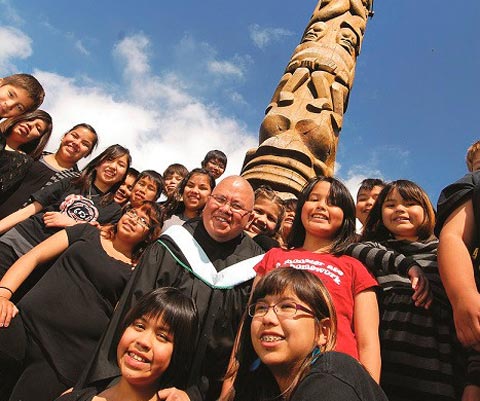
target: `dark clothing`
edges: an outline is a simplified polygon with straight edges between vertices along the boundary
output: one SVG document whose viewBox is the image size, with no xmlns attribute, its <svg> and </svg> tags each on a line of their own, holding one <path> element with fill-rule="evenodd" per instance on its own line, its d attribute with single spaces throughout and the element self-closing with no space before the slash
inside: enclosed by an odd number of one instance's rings
<svg viewBox="0 0 480 401">
<path fill-rule="evenodd" d="M 118 300 L 131 274 L 132 269 L 130 265 L 109 256 L 105 251 L 100 241 L 100 230 L 88 224 L 81 224 L 66 228 L 69 246 L 32 290 L 17 304 L 27 338 L 33 339 L 39 346 L 43 358 L 55 372 L 59 382 L 67 388 L 76 382 L 82 370 L 90 358 L 106 326 Z M 0 329 L 0 354 L 4 353 L 8 354 L 13 342 L 16 346 L 15 338 L 5 338 L 5 334 L 14 329 L 11 327 Z M 18 362 L 28 361 L 30 357 L 28 349 L 14 353 Z M 41 400 L 38 393 L 31 392 L 31 400 Z M 27 362 L 26 373 L 31 370 Z M 28 375 L 36 380 L 33 372 Z M 47 389 L 50 383 L 42 383 Z M 19 379 L 25 381 L 24 375 Z"/>
<path fill-rule="evenodd" d="M 19 223 L 0 237 L 0 254 L 6 254 L 11 255 L 11 249 L 15 252 L 16 256 L 13 261 L 11 258 L 0 259 L 0 278 L 4 275 L 14 261 L 26 253 L 35 246 L 63 228 L 64 227 L 46 227 L 43 221 L 43 214 L 48 211 L 59 211 L 79 221 L 91 222 L 97 221 L 101 224 L 117 222 L 121 215 L 121 207 L 113 201 L 103 206 L 100 201 L 103 194 L 93 186 L 87 194 L 82 194 L 78 187 L 73 186 L 70 179 L 66 179 L 51 185 L 39 191 L 32 195 L 33 199 L 38 202 L 44 207 L 42 211 Z"/>
<path fill-rule="evenodd" d="M 267 235 L 263 234 L 258 234 L 252 238 L 262 249 L 266 252 L 273 248 L 280 248 L 280 246 L 279 242 Z"/>
<path fill-rule="evenodd" d="M 382 362 L 381 385 L 390 400 L 428 401 L 453 401 L 458 399 L 463 391 L 464 377 L 462 369 L 463 363 L 461 348 L 456 337 L 451 308 L 438 273 L 437 258 L 438 240 L 434 239 L 424 243 L 390 239 L 380 243 L 372 242 L 359 243 L 350 246 L 347 252 L 365 263 L 381 284 L 383 291 L 380 301 L 380 339 Z M 413 291 L 406 271 L 413 265 L 418 265 L 422 270 L 429 281 L 434 299 L 431 307 L 427 310 L 422 307 L 417 307 L 412 299 Z"/>
<path fill-rule="evenodd" d="M 31 195 L 44 187 L 44 186 L 57 181 L 59 177 L 72 179 L 80 174 L 76 166 L 70 169 L 59 171 L 55 170 L 47 165 L 42 159 L 39 160 L 33 162 L 30 166 L 27 173 L 21 181 L 5 194 L 0 197 L 0 219 L 4 218 L 24 206 L 31 196 Z M 44 151 L 44 155 L 49 154 Z"/>
<path fill-rule="evenodd" d="M 378 385 L 364 368 L 353 358 L 345 354 L 336 352 L 329 352 L 321 354 L 313 365 L 310 371 L 299 384 L 289 401 L 388 401 L 387 397 Z"/>
<path fill-rule="evenodd" d="M 477 289 L 480 293 L 480 256 L 478 250 L 480 246 L 480 171 L 469 173 L 454 183 L 449 185 L 442 190 L 437 205 L 437 215 L 435 231 L 437 236 L 439 236 L 443 226 L 450 215 L 460 206 L 469 200 L 472 200 L 475 221 L 476 257 L 472 256 L 474 273 Z M 480 353 L 472 349 L 467 349 L 467 362 L 466 366 L 468 383 L 471 383 L 480 386 Z"/>
<path fill-rule="evenodd" d="M 0 134 L 0 204 L 2 204 L 15 190 L 25 176 L 34 161 L 30 156 L 21 152 L 5 150 L 6 138 Z"/>
<path fill-rule="evenodd" d="M 126 313 L 138 300 L 142 295 L 156 288 L 169 286 L 179 288 L 184 293 L 194 299 L 199 313 L 201 334 L 194 358 L 189 381 L 190 385 L 187 391 L 192 401 L 197 401 L 204 398 L 211 400 L 218 398 L 224 374 L 226 369 L 237 330 L 248 300 L 253 280 L 250 279 L 231 288 L 223 288 L 212 287 L 192 272 L 185 256 L 174 241 L 167 235 L 162 235 L 159 241 L 149 246 L 143 255 L 120 300 L 93 362 L 76 388 L 86 387 L 100 381 L 109 381 L 120 373 L 116 364 L 116 349 L 121 332 L 120 327 Z M 192 219 L 182 226 L 187 229 L 205 252 L 218 273 L 233 264 L 261 254 L 262 250 L 244 233 L 229 242 L 219 243 L 212 239 L 205 229 L 201 219 Z"/>
</svg>

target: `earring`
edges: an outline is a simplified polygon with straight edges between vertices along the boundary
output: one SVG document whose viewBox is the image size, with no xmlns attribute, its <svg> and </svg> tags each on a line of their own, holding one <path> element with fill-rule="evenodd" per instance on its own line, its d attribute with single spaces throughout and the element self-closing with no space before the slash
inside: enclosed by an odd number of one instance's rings
<svg viewBox="0 0 480 401">
<path fill-rule="evenodd" d="M 313 365 L 317 360 L 321 353 L 321 352 L 318 346 L 314 346 L 316 347 L 312 350 L 311 356 L 311 360 L 312 359 L 310 364 Z"/>
<path fill-rule="evenodd" d="M 261 362 L 260 358 L 258 358 L 254 360 L 250 366 L 249 371 L 252 372 L 253 372 L 259 368 L 262 362 Z"/>
</svg>

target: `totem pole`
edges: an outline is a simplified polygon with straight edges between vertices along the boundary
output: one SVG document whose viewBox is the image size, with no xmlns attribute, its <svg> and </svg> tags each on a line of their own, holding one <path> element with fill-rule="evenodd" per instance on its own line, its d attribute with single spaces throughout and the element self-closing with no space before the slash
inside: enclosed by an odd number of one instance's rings
<svg viewBox="0 0 480 401">
<path fill-rule="evenodd" d="M 266 110 L 266 114 L 260 128 L 259 137 L 259 148 L 248 150 L 242 170 L 242 175 L 255 187 L 261 184 L 267 184 L 278 191 L 298 194 L 308 179 L 316 175 L 333 175 L 338 139 L 354 78 L 356 59 L 359 55 L 368 17 L 372 15 L 373 0 L 320 0 L 317 5 L 303 35 L 301 42 L 296 48 Z"/>
</svg>

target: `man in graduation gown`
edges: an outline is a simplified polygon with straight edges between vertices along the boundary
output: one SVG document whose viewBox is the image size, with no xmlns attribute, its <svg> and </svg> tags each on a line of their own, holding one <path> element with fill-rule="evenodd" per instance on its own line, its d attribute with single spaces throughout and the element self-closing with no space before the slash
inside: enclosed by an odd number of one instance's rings
<svg viewBox="0 0 480 401">
<path fill-rule="evenodd" d="M 116 349 L 121 332 L 122 322 L 128 309 L 145 293 L 159 287 L 172 286 L 180 289 L 195 301 L 200 316 L 200 334 L 186 392 L 175 389 L 163 391 L 161 399 L 175 399 L 185 401 L 216 400 L 220 393 L 221 385 L 228 363 L 237 329 L 248 300 L 254 276 L 253 266 L 261 259 L 262 250 L 243 230 L 251 219 L 254 202 L 253 189 L 246 180 L 238 176 L 224 178 L 216 187 L 206 204 L 201 218 L 190 220 L 182 226 L 172 226 L 153 244 L 146 250 L 127 285 L 92 363 L 75 389 L 86 387 L 109 381 L 119 373 L 116 363 Z"/>
</svg>

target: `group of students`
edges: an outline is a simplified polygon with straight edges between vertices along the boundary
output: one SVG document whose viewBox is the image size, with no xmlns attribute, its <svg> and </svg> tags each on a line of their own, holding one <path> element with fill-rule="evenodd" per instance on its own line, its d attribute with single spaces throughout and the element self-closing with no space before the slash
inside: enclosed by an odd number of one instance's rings
<svg viewBox="0 0 480 401">
<path fill-rule="evenodd" d="M 313 398 L 325 400 L 480 400 L 480 304 L 476 255 L 470 256 L 477 244 L 480 210 L 480 144 L 474 144 L 466 155 L 470 174 L 442 191 L 437 215 L 425 191 L 415 183 L 402 179 L 387 183 L 378 179 L 363 180 L 356 201 L 340 180 L 324 176 L 310 178 L 298 198 L 283 199 L 267 185 L 253 191 L 246 181 L 230 177 L 216 186 L 216 180 L 224 173 L 228 158 L 218 149 L 207 154 L 199 167 L 189 171 L 182 164 L 171 164 L 162 175 L 151 169 L 140 172 L 131 167 L 130 151 L 120 145 L 112 145 L 91 160 L 81 172 L 75 164 L 97 147 L 98 135 L 93 127 L 82 122 L 64 134 L 58 150 L 51 155 L 43 151 L 52 130 L 52 117 L 38 109 L 45 93 L 34 77 L 21 73 L 0 79 L 0 400 L 52 400 L 71 387 L 75 389 L 61 398 L 63 400 L 222 399 L 223 401 L 280 399 L 295 401 Z M 216 315 L 205 314 L 203 303 L 207 302 L 203 287 L 172 278 L 173 284 L 149 291 L 134 302 L 128 314 L 115 309 L 119 301 L 139 292 L 135 287 L 147 270 L 163 263 L 152 251 L 142 259 L 146 268 L 136 269 L 144 251 L 154 244 L 165 248 L 176 264 L 185 268 L 182 274 L 197 280 L 201 275 L 175 254 L 179 252 L 175 241 L 167 245 L 186 221 L 194 237 L 202 238 L 199 248 L 211 247 L 200 258 L 216 255 L 212 268 L 222 273 L 231 268 L 221 261 L 228 252 L 215 247 L 247 247 L 254 254 L 266 252 L 254 267 L 250 278 L 223 286 L 212 286 L 212 294 L 223 293 L 224 302 L 234 302 L 234 321 L 212 322 L 212 333 L 228 331 L 228 338 L 211 338 L 218 350 L 232 353 L 228 366 L 218 358 L 222 367 L 196 361 L 207 319 L 217 319 Z M 102 350 L 98 345 L 106 329 L 113 330 L 117 378 L 90 387 L 87 378 L 93 368 L 90 361 Z M 238 299 L 227 301 L 229 292 L 238 287 Z M 231 236 L 228 230 L 240 225 L 241 235 Z M 193 372 L 197 392 L 189 392 Z M 223 388 L 216 390 L 215 381 L 223 381 Z M 356 218 L 363 226 L 360 232 L 356 229 Z"/>
</svg>

